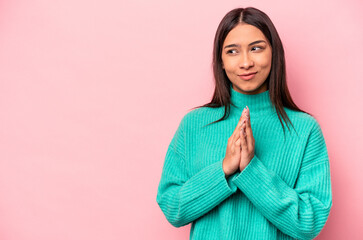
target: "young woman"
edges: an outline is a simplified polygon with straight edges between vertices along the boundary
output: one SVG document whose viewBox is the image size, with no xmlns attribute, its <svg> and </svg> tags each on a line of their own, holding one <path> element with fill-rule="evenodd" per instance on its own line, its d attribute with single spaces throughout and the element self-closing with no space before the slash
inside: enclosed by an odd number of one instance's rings
<svg viewBox="0 0 363 240">
<path fill-rule="evenodd" d="M 312 239 L 318 235 L 326 222 L 332 205 L 332 198 L 329 160 L 326 145 L 320 126 L 314 117 L 298 108 L 294 103 L 289 93 L 286 80 L 284 50 L 278 34 L 273 24 L 267 15 L 259 10 L 251 7 L 234 9 L 223 18 L 217 30 L 214 41 L 213 64 L 215 83 L 215 89 L 212 101 L 191 111 L 184 116 L 168 148 L 156 200 L 167 219 L 172 225 L 178 227 L 191 223 L 190 239 Z"/>
</svg>

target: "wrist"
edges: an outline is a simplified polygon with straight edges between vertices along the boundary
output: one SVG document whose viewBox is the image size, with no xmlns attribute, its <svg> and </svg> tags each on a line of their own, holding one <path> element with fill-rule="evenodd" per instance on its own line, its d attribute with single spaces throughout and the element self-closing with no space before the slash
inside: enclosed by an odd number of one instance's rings
<svg viewBox="0 0 363 240">
<path fill-rule="evenodd" d="M 226 166 L 225 161 L 226 160 L 223 160 L 222 167 L 224 173 L 226 178 L 233 174 L 233 172 Z"/>
</svg>

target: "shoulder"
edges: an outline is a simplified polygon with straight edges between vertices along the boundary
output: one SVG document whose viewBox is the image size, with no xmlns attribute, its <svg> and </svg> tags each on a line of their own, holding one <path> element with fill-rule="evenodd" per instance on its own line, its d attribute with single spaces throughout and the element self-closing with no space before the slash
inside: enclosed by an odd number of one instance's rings
<svg viewBox="0 0 363 240">
<path fill-rule="evenodd" d="M 286 108 L 284 108 L 287 114 L 293 125 L 296 129 L 297 130 L 301 131 L 308 135 L 314 132 L 322 135 L 322 132 L 320 124 L 317 119 L 313 116 L 307 113 L 293 110 Z"/>
<path fill-rule="evenodd" d="M 215 108 L 203 107 L 202 107 L 190 110 L 186 113 L 182 119 L 182 124 L 186 127 L 191 126 L 195 127 L 207 124 L 216 120 L 217 120 L 223 116 L 224 112 L 224 107 Z"/>
<path fill-rule="evenodd" d="M 318 120 L 313 116 L 307 113 L 289 109 L 290 108 L 284 108 L 286 112 L 286 113 L 290 119 L 290 120 L 295 122 L 298 124 L 302 124 L 311 126 L 316 125 L 314 126 L 319 125 Z"/>
</svg>

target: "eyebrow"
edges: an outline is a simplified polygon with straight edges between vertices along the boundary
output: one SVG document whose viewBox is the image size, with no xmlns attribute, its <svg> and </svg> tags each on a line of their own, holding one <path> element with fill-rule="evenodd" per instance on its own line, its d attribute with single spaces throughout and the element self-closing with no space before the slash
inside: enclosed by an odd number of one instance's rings
<svg viewBox="0 0 363 240">
<path fill-rule="evenodd" d="M 263 42 L 266 43 L 264 40 L 259 40 L 255 41 L 247 45 L 249 46 L 259 43 Z M 224 47 L 224 48 L 239 47 L 241 46 L 238 44 L 231 44 Z"/>
</svg>

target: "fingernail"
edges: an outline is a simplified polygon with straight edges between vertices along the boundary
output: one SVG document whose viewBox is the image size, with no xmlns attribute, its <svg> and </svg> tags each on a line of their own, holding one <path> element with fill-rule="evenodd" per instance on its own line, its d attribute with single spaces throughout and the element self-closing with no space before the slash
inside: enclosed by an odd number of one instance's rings
<svg viewBox="0 0 363 240">
<path fill-rule="evenodd" d="M 250 113 L 248 106 L 246 106 L 247 110 L 246 111 L 246 117 L 248 117 L 249 119 Z"/>
</svg>

